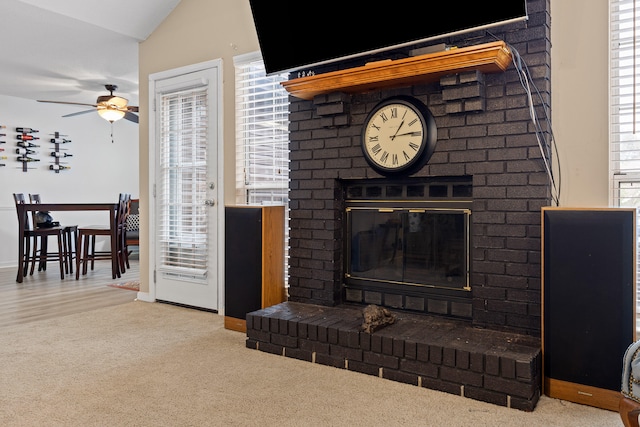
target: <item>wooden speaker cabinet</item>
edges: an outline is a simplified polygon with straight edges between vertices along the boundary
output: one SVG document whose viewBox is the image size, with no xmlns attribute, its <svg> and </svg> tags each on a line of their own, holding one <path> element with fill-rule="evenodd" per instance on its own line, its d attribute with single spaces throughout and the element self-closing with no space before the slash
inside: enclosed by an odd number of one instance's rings
<svg viewBox="0 0 640 427">
<path fill-rule="evenodd" d="M 284 281 L 284 219 L 285 211 L 284 206 L 226 206 L 225 214 L 225 328 L 246 333 L 246 314 L 253 311 L 286 301 Z"/>
<path fill-rule="evenodd" d="M 636 264 L 636 209 L 616 208 L 596 209 L 543 207 L 542 212 L 542 340 L 544 392 L 548 396 L 617 412 L 620 396 L 623 357 L 626 349 L 636 338 L 635 328 Z"/>
</svg>

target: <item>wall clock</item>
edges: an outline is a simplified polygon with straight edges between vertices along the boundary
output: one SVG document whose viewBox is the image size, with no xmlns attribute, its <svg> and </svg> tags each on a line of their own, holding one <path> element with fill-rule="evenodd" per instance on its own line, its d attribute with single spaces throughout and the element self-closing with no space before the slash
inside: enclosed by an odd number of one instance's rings
<svg viewBox="0 0 640 427">
<path fill-rule="evenodd" d="M 434 118 L 426 106 L 416 98 L 405 96 L 393 96 L 382 101 L 374 107 L 365 120 L 362 135 L 361 145 L 365 158 L 372 168 L 384 175 L 403 174 L 410 174 L 415 172 L 427 162 L 434 152 L 437 136 L 437 132 Z"/>
</svg>

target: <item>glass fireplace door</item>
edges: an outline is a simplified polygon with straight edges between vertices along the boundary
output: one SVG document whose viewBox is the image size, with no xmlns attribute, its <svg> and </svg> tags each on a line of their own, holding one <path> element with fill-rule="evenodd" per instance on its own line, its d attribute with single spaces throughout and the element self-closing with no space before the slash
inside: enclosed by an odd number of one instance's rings
<svg viewBox="0 0 640 427">
<path fill-rule="evenodd" d="M 454 289 L 468 289 L 469 223 L 470 211 L 466 209 L 397 209 L 347 208 L 347 267 L 346 278 L 349 283 L 396 284 Z"/>
</svg>

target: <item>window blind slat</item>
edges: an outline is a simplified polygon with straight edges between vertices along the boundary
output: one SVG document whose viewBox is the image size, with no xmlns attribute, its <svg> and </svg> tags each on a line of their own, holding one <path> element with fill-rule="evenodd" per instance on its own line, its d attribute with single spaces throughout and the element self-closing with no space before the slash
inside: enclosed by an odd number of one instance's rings
<svg viewBox="0 0 640 427">
<path fill-rule="evenodd" d="M 236 99 L 236 203 L 258 205 L 283 204 L 288 211 L 289 161 L 289 137 L 288 124 L 289 107 L 288 94 L 280 83 L 288 78 L 287 74 L 267 76 L 261 58 L 245 58 L 241 60 L 235 59 Z M 285 261 L 288 257 L 288 227 L 285 223 Z M 285 262 L 285 282 L 287 277 L 287 262 Z M 284 220 L 288 221 L 287 213 Z"/>
<path fill-rule="evenodd" d="M 640 156 L 640 116 L 637 103 L 640 99 L 639 72 L 636 57 L 640 52 L 637 37 L 635 30 L 639 26 L 640 22 L 635 15 L 634 4 L 637 0 L 610 0 L 611 56 L 611 79 L 610 83 L 611 89 L 610 105 L 611 111 L 610 132 L 611 174 L 618 177 L 628 173 L 636 173 L 639 168 L 637 161 Z M 620 179 L 614 179 L 612 199 L 615 205 L 620 205 L 617 188 L 621 183 Z"/>
<path fill-rule="evenodd" d="M 160 112 L 162 116 L 160 133 L 161 143 L 159 166 L 161 179 L 158 194 L 159 218 L 158 235 L 160 271 L 181 276 L 189 276 L 202 277 L 207 275 L 208 247 L 208 211 L 199 201 L 206 199 L 207 155 L 207 94 L 206 87 L 192 89 L 163 94 L 161 100 Z"/>
<path fill-rule="evenodd" d="M 288 94 L 279 83 L 287 79 L 287 75 L 266 76 L 262 60 L 250 60 L 245 62 L 236 62 L 236 106 L 237 164 L 236 170 L 243 171 L 237 174 L 237 204 L 252 204 L 264 201 L 262 196 L 257 196 L 256 189 L 272 189 L 273 194 L 280 194 L 277 199 L 287 201 L 288 184 Z"/>
</svg>

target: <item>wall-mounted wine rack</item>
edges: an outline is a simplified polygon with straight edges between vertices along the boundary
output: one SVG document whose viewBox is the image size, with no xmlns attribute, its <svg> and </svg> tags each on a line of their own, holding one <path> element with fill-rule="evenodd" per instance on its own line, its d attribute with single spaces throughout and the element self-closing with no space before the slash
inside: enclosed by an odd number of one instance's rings
<svg viewBox="0 0 640 427">
<path fill-rule="evenodd" d="M 3 156 L 5 155 L 1 156 L 0 155 L 0 160 L 6 160 L 7 158 L 7 156 Z M 6 137 L 6 133 L 0 133 L 0 138 L 5 137 Z M 3 129 L 7 128 L 6 127 L 5 125 L 0 125 L 0 130 Z M 6 140 L 0 140 L 0 144 L 6 144 Z M 4 152 L 6 150 L 2 147 L 0 147 L 0 152 Z M 0 163 L 0 167 L 5 166 L 7 165 L 4 163 Z"/>
<path fill-rule="evenodd" d="M 33 134 L 40 132 L 38 130 L 27 127 L 16 127 L 15 129 L 18 134 L 16 135 L 18 148 L 16 148 L 16 154 L 18 154 L 17 161 L 22 163 L 22 171 L 26 172 L 30 169 L 35 169 L 27 166 L 29 163 L 39 161 L 41 160 L 35 157 L 38 153 L 34 148 L 41 147 L 33 141 L 41 139 Z"/>
<path fill-rule="evenodd" d="M 16 160 L 20 166 L 17 168 L 25 172 L 36 169 L 33 163 L 42 161 L 39 157 L 39 149 L 43 148 L 50 159 L 50 163 L 45 169 L 58 173 L 62 170 L 67 170 L 71 168 L 66 160 L 74 155 L 70 154 L 67 148 L 61 148 L 61 144 L 66 144 L 71 142 L 68 135 L 64 135 L 57 131 L 48 135 L 51 137 L 44 137 L 43 142 L 47 140 L 54 145 L 47 147 L 41 147 L 39 134 L 39 130 L 27 127 L 14 127 L 15 133 L 16 146 L 15 148 Z M 8 149 L 4 146 L 0 146 L 0 167 L 7 166 L 7 164 L 1 161 L 9 159 L 6 153 L 13 152 L 15 149 Z M 0 144 L 7 144 L 6 138 L 8 134 L 3 131 L 8 127 L 5 125 L 0 125 Z"/>
<path fill-rule="evenodd" d="M 63 135 L 56 131 L 53 135 L 52 133 L 53 138 L 50 139 L 50 142 L 54 144 L 54 150 L 50 153 L 54 160 L 50 166 L 49 164 L 49 169 L 55 171 L 55 173 L 59 173 L 62 170 L 66 170 L 70 169 L 66 162 L 61 162 L 60 158 L 72 157 L 72 154 L 65 152 L 68 150 L 60 147 L 61 143 L 62 144 L 70 143 L 71 141 L 67 135 Z"/>
</svg>

